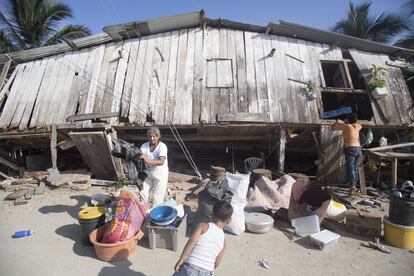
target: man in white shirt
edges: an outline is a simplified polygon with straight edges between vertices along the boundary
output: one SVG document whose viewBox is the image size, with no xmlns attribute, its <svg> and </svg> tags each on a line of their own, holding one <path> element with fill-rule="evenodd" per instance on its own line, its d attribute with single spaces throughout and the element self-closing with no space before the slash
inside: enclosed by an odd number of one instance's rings
<svg viewBox="0 0 414 276">
<path fill-rule="evenodd" d="M 145 142 L 140 148 L 143 154 L 139 157 L 144 160 L 146 164 L 146 171 L 148 175 L 143 183 L 143 189 L 141 192 L 145 199 L 149 201 L 149 194 L 152 189 L 154 193 L 154 197 L 153 206 L 159 205 L 164 201 L 164 197 L 167 189 L 168 177 L 168 164 L 167 155 L 168 151 L 167 147 L 164 143 L 160 141 L 161 136 L 159 128 L 152 127 L 148 130 L 147 135 L 149 142 Z"/>
</svg>

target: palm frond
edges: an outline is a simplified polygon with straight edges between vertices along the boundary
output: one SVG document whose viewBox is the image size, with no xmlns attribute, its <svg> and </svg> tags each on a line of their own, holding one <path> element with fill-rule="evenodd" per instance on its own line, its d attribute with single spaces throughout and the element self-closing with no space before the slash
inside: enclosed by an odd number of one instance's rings
<svg viewBox="0 0 414 276">
<path fill-rule="evenodd" d="M 66 25 L 61 29 L 50 37 L 46 42 L 44 45 L 50 45 L 62 42 L 65 40 L 70 40 L 85 36 L 90 35 L 90 30 L 86 27 L 82 25 Z"/>
</svg>

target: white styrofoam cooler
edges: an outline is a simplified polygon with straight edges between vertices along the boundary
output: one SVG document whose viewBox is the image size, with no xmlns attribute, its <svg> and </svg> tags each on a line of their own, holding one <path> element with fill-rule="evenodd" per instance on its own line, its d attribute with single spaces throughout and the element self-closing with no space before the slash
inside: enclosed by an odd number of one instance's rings
<svg viewBox="0 0 414 276">
<path fill-rule="evenodd" d="M 337 242 L 340 237 L 341 236 L 337 234 L 328 230 L 324 230 L 310 236 L 311 240 L 319 249 L 324 250 L 333 247 L 337 244 Z"/>
</svg>

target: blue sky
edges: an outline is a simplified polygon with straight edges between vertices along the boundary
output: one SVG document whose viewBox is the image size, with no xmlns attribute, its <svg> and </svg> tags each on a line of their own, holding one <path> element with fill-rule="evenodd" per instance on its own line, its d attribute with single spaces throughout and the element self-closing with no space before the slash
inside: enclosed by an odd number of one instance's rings
<svg viewBox="0 0 414 276">
<path fill-rule="evenodd" d="M 323 29 L 327 29 L 340 19 L 345 17 L 349 1 L 345 0 L 251 0 L 147 0 L 60 0 L 71 6 L 74 12 L 74 18 L 69 21 L 72 23 L 83 24 L 89 27 L 93 33 L 101 33 L 104 26 L 131 21 L 148 19 L 163 16 L 174 15 L 204 9 L 208 18 L 222 18 L 247 23 L 266 26 L 269 21 L 277 22 L 279 19 Z M 373 14 L 378 14 L 384 11 L 391 12 L 400 12 L 402 6 L 407 0 L 373 0 L 372 8 Z M 361 3 L 365 0 L 354 0 L 354 3 Z"/>
</svg>

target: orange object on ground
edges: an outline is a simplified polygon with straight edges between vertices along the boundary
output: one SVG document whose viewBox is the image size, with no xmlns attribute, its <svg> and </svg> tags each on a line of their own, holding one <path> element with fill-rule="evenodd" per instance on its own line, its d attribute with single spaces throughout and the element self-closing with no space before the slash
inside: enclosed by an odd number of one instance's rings
<svg viewBox="0 0 414 276">
<path fill-rule="evenodd" d="M 93 245 L 96 253 L 99 259 L 106 261 L 112 261 L 124 259 L 126 258 L 134 252 L 137 246 L 138 241 L 144 236 L 144 233 L 140 230 L 130 239 L 114 243 L 101 243 L 102 237 L 107 227 L 110 227 L 110 223 L 98 228 L 91 232 L 89 237 L 90 241 Z"/>
</svg>

